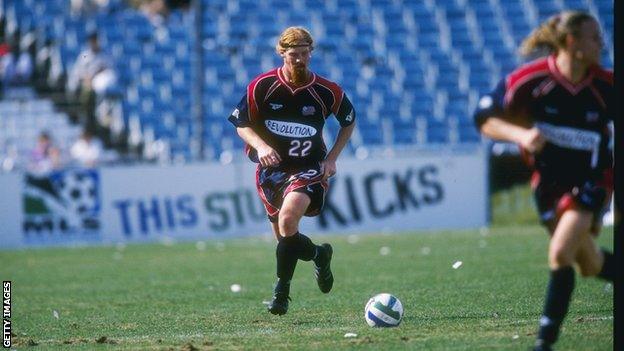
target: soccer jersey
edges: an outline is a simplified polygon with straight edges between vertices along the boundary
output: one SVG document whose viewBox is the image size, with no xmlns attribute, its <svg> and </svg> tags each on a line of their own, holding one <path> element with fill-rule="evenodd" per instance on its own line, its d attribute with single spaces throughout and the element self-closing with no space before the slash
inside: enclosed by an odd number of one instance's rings
<svg viewBox="0 0 624 351">
<path fill-rule="evenodd" d="M 336 117 L 342 128 L 354 123 L 355 112 L 350 101 L 338 85 L 312 72 L 312 80 L 306 85 L 297 87 L 289 85 L 280 68 L 276 68 L 257 77 L 247 86 L 246 93 L 228 119 L 237 127 L 251 127 L 259 137 L 276 151 L 282 159 L 279 167 L 310 165 L 324 160 L 327 150 L 322 136 L 322 132 L 325 121 L 332 114 Z M 245 151 L 252 161 L 259 163 L 256 150 L 247 145 Z"/>
<path fill-rule="evenodd" d="M 590 68 L 586 77 L 580 83 L 572 84 L 560 73 L 555 63 L 555 56 L 550 56 L 529 63 L 518 68 L 499 83 L 493 92 L 481 98 L 475 117 L 476 124 L 480 124 L 486 118 L 492 115 L 514 119 L 522 124 L 536 126 L 547 141 L 541 152 L 531 157 L 530 162 L 537 172 L 541 182 L 574 185 L 583 184 L 587 180 L 599 181 L 604 177 L 605 171 L 612 168 L 612 156 L 608 147 L 610 134 L 608 124 L 614 117 L 614 90 L 612 73 L 596 66 Z"/>
</svg>

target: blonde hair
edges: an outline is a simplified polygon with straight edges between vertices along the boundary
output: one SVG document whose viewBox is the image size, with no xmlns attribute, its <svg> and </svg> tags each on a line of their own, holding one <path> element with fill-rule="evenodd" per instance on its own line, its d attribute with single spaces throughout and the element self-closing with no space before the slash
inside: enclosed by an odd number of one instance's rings
<svg viewBox="0 0 624 351">
<path fill-rule="evenodd" d="M 531 32 L 523 41 L 519 49 L 519 53 L 523 56 L 531 56 L 537 52 L 542 54 L 544 50 L 549 54 L 555 53 L 560 50 L 566 48 L 566 37 L 569 33 L 574 37 L 580 36 L 580 27 L 585 21 L 592 20 L 596 21 L 593 16 L 586 12 L 574 10 L 567 10 L 551 17 L 545 21 L 536 29 Z"/>
<path fill-rule="evenodd" d="M 281 34 L 279 38 L 276 46 L 276 50 L 278 54 L 282 54 L 290 48 L 304 46 L 309 46 L 311 51 L 313 48 L 313 39 L 311 35 L 308 30 L 302 27 L 287 27 Z"/>
</svg>

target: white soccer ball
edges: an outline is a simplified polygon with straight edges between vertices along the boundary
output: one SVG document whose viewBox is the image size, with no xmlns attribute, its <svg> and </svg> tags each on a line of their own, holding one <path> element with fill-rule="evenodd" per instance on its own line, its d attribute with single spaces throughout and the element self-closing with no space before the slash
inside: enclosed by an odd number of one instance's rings
<svg viewBox="0 0 624 351">
<path fill-rule="evenodd" d="M 369 300 L 365 307 L 365 319 L 368 325 L 372 327 L 395 327 L 399 325 L 402 319 L 404 310 L 402 304 L 399 299 L 392 295 L 387 293 L 382 293 L 377 295 L 376 295 Z"/>
</svg>

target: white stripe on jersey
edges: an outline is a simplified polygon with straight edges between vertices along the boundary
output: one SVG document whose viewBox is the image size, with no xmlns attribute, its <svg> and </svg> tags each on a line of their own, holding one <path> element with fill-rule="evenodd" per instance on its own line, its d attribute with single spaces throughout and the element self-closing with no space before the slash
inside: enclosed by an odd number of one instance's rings
<svg viewBox="0 0 624 351">
<path fill-rule="evenodd" d="M 558 146 L 576 150 L 588 151 L 592 152 L 591 165 L 593 169 L 597 165 L 600 141 L 601 141 L 601 135 L 597 132 L 581 129 L 569 127 L 557 126 L 547 123 L 537 121 L 536 126 L 547 141 Z"/>
</svg>

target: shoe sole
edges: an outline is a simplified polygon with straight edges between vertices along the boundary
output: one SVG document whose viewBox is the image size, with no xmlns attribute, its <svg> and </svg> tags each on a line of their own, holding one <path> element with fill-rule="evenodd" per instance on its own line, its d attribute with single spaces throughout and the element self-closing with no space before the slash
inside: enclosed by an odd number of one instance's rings
<svg viewBox="0 0 624 351">
<path fill-rule="evenodd" d="M 270 307 L 267 309 L 271 314 L 276 315 L 283 315 L 287 313 L 288 309 L 288 307 L 284 308 L 280 306 L 277 306 L 273 308 Z"/>
<path fill-rule="evenodd" d="M 286 311 L 279 310 L 279 311 L 269 309 L 268 311 L 272 314 L 275 315 L 284 315 L 288 312 Z"/>
</svg>

